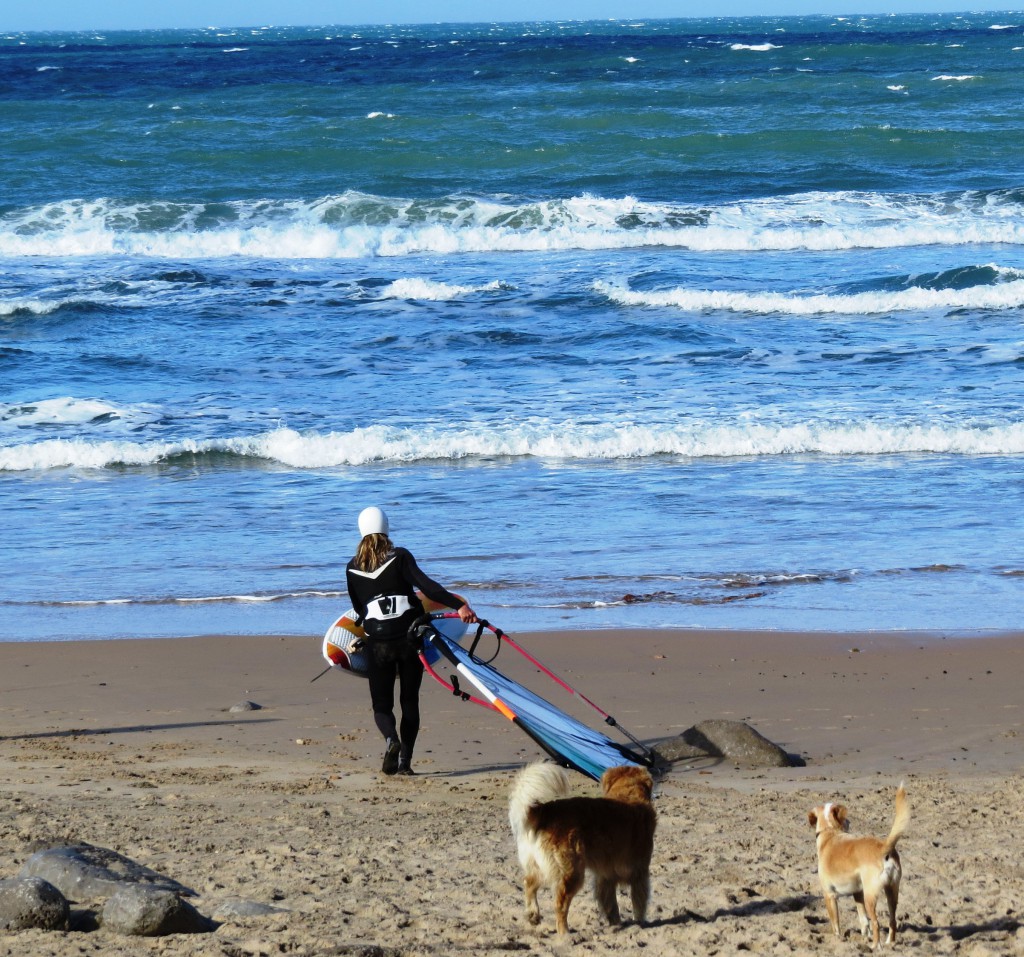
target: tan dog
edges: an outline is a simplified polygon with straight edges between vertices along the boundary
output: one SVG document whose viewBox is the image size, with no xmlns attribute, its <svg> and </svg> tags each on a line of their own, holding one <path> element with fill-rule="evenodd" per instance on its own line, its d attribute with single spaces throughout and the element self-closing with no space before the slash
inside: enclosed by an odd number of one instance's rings
<svg viewBox="0 0 1024 957">
<path fill-rule="evenodd" d="M 887 943 L 894 944 L 896 935 L 896 911 L 902 871 L 900 857 L 895 847 L 909 823 L 910 811 L 902 782 L 895 795 L 895 818 L 889 834 L 885 841 L 872 837 L 853 837 L 847 834 L 847 809 L 842 805 L 829 803 L 812 809 L 808 815 L 810 825 L 815 828 L 819 876 L 831 925 L 836 936 L 840 936 L 840 929 L 837 896 L 852 895 L 856 903 L 862 934 L 866 936 L 870 925 L 872 932 L 871 949 L 878 947 L 880 932 L 876 909 L 879 896 L 884 892 L 889 912 L 889 928 Z"/>
<path fill-rule="evenodd" d="M 651 801 L 654 780 L 646 769 L 635 766 L 612 767 L 600 779 L 604 797 L 568 797 L 568 779 L 565 770 L 553 764 L 541 763 L 528 766 L 518 774 L 510 798 L 509 817 L 524 874 L 524 886 L 527 920 L 536 925 L 541 919 L 536 895 L 541 886 L 554 888 L 557 930 L 561 934 L 568 933 L 567 915 L 572 900 L 583 885 L 587 868 L 595 873 L 595 896 L 603 913 L 611 925 L 621 922 L 616 895 L 618 884 L 629 885 L 634 917 L 641 924 L 645 921 L 650 887 L 649 872 L 657 817 Z"/>
</svg>

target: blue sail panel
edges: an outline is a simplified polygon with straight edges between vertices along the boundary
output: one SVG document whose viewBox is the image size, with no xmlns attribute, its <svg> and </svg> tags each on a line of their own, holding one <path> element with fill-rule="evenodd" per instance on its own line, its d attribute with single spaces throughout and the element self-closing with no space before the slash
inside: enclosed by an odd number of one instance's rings
<svg viewBox="0 0 1024 957">
<path fill-rule="evenodd" d="M 514 721 L 554 758 L 596 780 L 609 768 L 626 764 L 641 765 L 645 763 L 637 754 L 565 713 L 545 699 L 506 676 L 490 665 L 476 659 L 465 649 L 435 631 L 427 637 L 457 669 L 489 698 L 503 704 Z"/>
</svg>

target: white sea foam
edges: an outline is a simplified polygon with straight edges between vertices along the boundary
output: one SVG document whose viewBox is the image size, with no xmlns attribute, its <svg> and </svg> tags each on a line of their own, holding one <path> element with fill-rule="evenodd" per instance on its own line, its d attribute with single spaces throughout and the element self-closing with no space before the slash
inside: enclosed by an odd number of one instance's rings
<svg viewBox="0 0 1024 957">
<path fill-rule="evenodd" d="M 462 428 L 403 428 L 374 426 L 343 433 L 302 433 L 285 428 L 250 436 L 220 439 L 165 442 L 102 441 L 49 439 L 26 445 L 0 447 L 0 471 L 31 471 L 61 468 L 98 469 L 114 466 L 150 466 L 186 455 L 232 454 L 237 457 L 274 462 L 298 469 L 483 459 L 533 457 L 557 460 L 639 460 L 659 456 L 708 457 L 766 456 L 798 454 L 869 455 L 936 453 L 959 455 L 1024 455 L 1024 422 L 969 424 L 940 422 L 890 422 L 866 420 L 855 422 L 813 421 L 785 424 L 750 421 L 600 425 L 540 421 L 494 426 L 468 424 Z"/>
<path fill-rule="evenodd" d="M 765 52 L 776 49 L 780 49 L 780 46 L 767 42 L 760 44 L 750 44 L 734 43 L 730 45 L 730 50 L 739 51 L 744 50 L 758 52 Z"/>
<path fill-rule="evenodd" d="M 183 453 L 209 451 L 203 444 L 189 441 L 177 443 L 140 443 L 125 441 L 91 441 L 84 439 L 52 439 L 33 443 L 9 447 L 0 447 L 0 471 L 32 471 L 62 468 L 101 469 L 116 465 L 138 466 L 151 465 Z"/>
<path fill-rule="evenodd" d="M 389 298 L 410 300 L 449 301 L 477 293 L 498 292 L 510 287 L 497 280 L 481 286 L 468 286 L 444 283 L 418 278 L 404 278 L 395 281 L 380 291 L 381 298 Z"/>
<path fill-rule="evenodd" d="M 943 81 L 962 82 L 981 78 L 976 75 L 952 75 L 945 74 L 932 77 L 933 81 Z"/>
<path fill-rule="evenodd" d="M 939 289 L 913 288 L 895 291 L 868 292 L 845 295 L 778 293 L 676 288 L 662 291 L 635 291 L 602 281 L 596 281 L 593 288 L 614 302 L 627 306 L 676 307 L 690 311 L 715 310 L 755 313 L 779 313 L 789 315 L 841 314 L 857 315 L 878 314 L 900 311 L 946 309 L 1016 309 L 1024 306 L 1024 279 L 990 286 L 977 286 L 964 289 Z"/>
<path fill-rule="evenodd" d="M 108 200 L 71 200 L 10 212 L 0 217 L 0 256 L 88 257 L 93 256 L 155 257 L 184 260 L 244 257 L 262 259 L 334 259 L 509 251 L 595 250 L 646 247 L 677 247 L 703 251 L 828 250 L 978 243 L 1024 244 L 1024 212 L 1012 194 L 940 194 L 933 196 L 846 192 L 828 192 L 775 197 L 728 204 L 712 208 L 585 195 L 565 199 L 519 204 L 456 196 L 432 200 L 408 200 L 349 193 L 310 201 L 240 201 L 211 209 L 202 204 L 131 204 Z"/>
<path fill-rule="evenodd" d="M 165 305 L 189 299 L 189 292 L 183 283 L 171 281 L 152 280 L 121 283 L 116 291 L 100 289 L 71 289 L 55 287 L 46 291 L 52 298 L 29 297 L 0 300 L 0 319 L 26 314 L 33 316 L 44 316 L 66 307 L 87 307 L 92 306 L 117 309 L 147 307 L 158 297 Z M 206 298 L 226 297 L 234 294 L 231 290 L 207 287 L 204 291 Z"/>
<path fill-rule="evenodd" d="M 117 405 L 101 400 L 71 397 L 59 397 L 33 401 L 26 401 L 14 403 L 0 403 L 0 435 L 13 429 L 19 434 L 32 434 L 31 429 L 38 427 L 61 427 L 102 426 L 106 429 L 115 424 L 123 428 L 131 428 L 158 418 L 162 414 L 158 408 L 146 404 L 128 405 Z"/>
<path fill-rule="evenodd" d="M 174 596 L 149 598 L 82 599 L 46 602 L 43 604 L 65 607 L 108 606 L 121 605 L 148 605 L 242 603 L 268 603 L 291 599 L 318 598 L 337 598 L 347 596 L 347 591 L 306 590 L 302 591 L 266 594 L 233 594 L 202 596 Z"/>
<path fill-rule="evenodd" d="M 68 397 L 63 397 L 36 402 L 14 403 L 0 403 L 0 422 L 17 424 L 23 426 L 46 424 L 79 424 L 89 422 L 101 417 L 115 416 L 120 417 L 121 412 L 117 407 L 101 401 Z"/>
<path fill-rule="evenodd" d="M 57 301 L 46 301 L 35 298 L 23 299 L 0 300 L 0 318 L 24 312 L 36 315 L 46 315 L 58 309 L 63 303 Z"/>
</svg>

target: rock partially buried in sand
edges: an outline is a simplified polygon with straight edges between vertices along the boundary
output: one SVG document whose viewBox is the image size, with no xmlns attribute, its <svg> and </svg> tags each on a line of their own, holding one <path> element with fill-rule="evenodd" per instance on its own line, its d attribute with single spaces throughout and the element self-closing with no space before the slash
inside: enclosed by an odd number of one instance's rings
<svg viewBox="0 0 1024 957">
<path fill-rule="evenodd" d="M 262 706 L 252 701 L 244 700 L 233 705 L 228 709 L 230 713 L 235 713 L 261 710 Z"/>
<path fill-rule="evenodd" d="M 125 884 L 141 883 L 185 896 L 194 896 L 195 892 L 174 880 L 136 863 L 111 850 L 86 844 L 43 849 L 32 855 L 21 868 L 18 877 L 39 877 L 50 883 L 70 900 L 87 900 L 108 897 Z"/>
<path fill-rule="evenodd" d="M 207 933 L 213 929 L 212 922 L 172 891 L 139 884 L 125 884 L 106 901 L 102 913 L 102 923 L 105 929 L 125 935 L 151 937 L 175 934 Z"/>
<path fill-rule="evenodd" d="M 747 767 L 784 767 L 803 766 L 803 759 L 798 756 L 788 754 L 784 749 L 767 739 L 746 723 L 721 719 L 703 721 L 684 731 L 682 735 L 659 743 L 656 749 L 659 755 L 670 761 L 707 757 L 725 758 Z"/>
<path fill-rule="evenodd" d="M 61 892 L 49 882 L 37 877 L 17 877 L 0 881 L 0 930 L 17 931 L 30 929 L 53 930 L 67 930 L 71 909 L 67 900 Z"/>
<path fill-rule="evenodd" d="M 233 917 L 253 917 L 268 916 L 276 914 L 287 913 L 287 909 L 241 898 L 227 898 L 217 903 L 212 909 L 213 919 L 222 920 Z"/>
</svg>

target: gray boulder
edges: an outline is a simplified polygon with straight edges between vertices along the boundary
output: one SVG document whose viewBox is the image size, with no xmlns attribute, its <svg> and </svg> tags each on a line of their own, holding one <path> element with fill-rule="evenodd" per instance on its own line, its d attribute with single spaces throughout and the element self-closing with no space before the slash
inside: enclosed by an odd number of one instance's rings
<svg viewBox="0 0 1024 957">
<path fill-rule="evenodd" d="M 111 850 L 84 844 L 41 850 L 32 855 L 19 871 L 19 877 L 40 877 L 50 883 L 71 900 L 93 900 L 110 896 L 126 883 L 137 883 L 167 890 L 182 896 L 194 896 L 194 891 Z"/>
<path fill-rule="evenodd" d="M 67 900 L 56 887 L 39 877 L 17 877 L 0 881 L 0 930 L 19 931 L 28 929 L 57 930 L 66 930 L 69 922 L 70 908 Z"/>
<path fill-rule="evenodd" d="M 105 929 L 125 935 L 151 937 L 175 934 L 204 933 L 213 930 L 213 924 L 190 904 L 182 899 L 173 891 L 149 885 L 137 884 L 124 884 L 105 902 L 102 913 L 102 923 Z"/>
<path fill-rule="evenodd" d="M 746 723 L 722 719 L 713 719 L 703 721 L 686 730 L 680 736 L 658 743 L 656 751 L 669 762 L 706 757 L 724 758 L 746 767 L 784 767 L 801 766 L 805 763 L 799 756 L 791 755 L 778 745 L 767 739 Z"/>
</svg>

